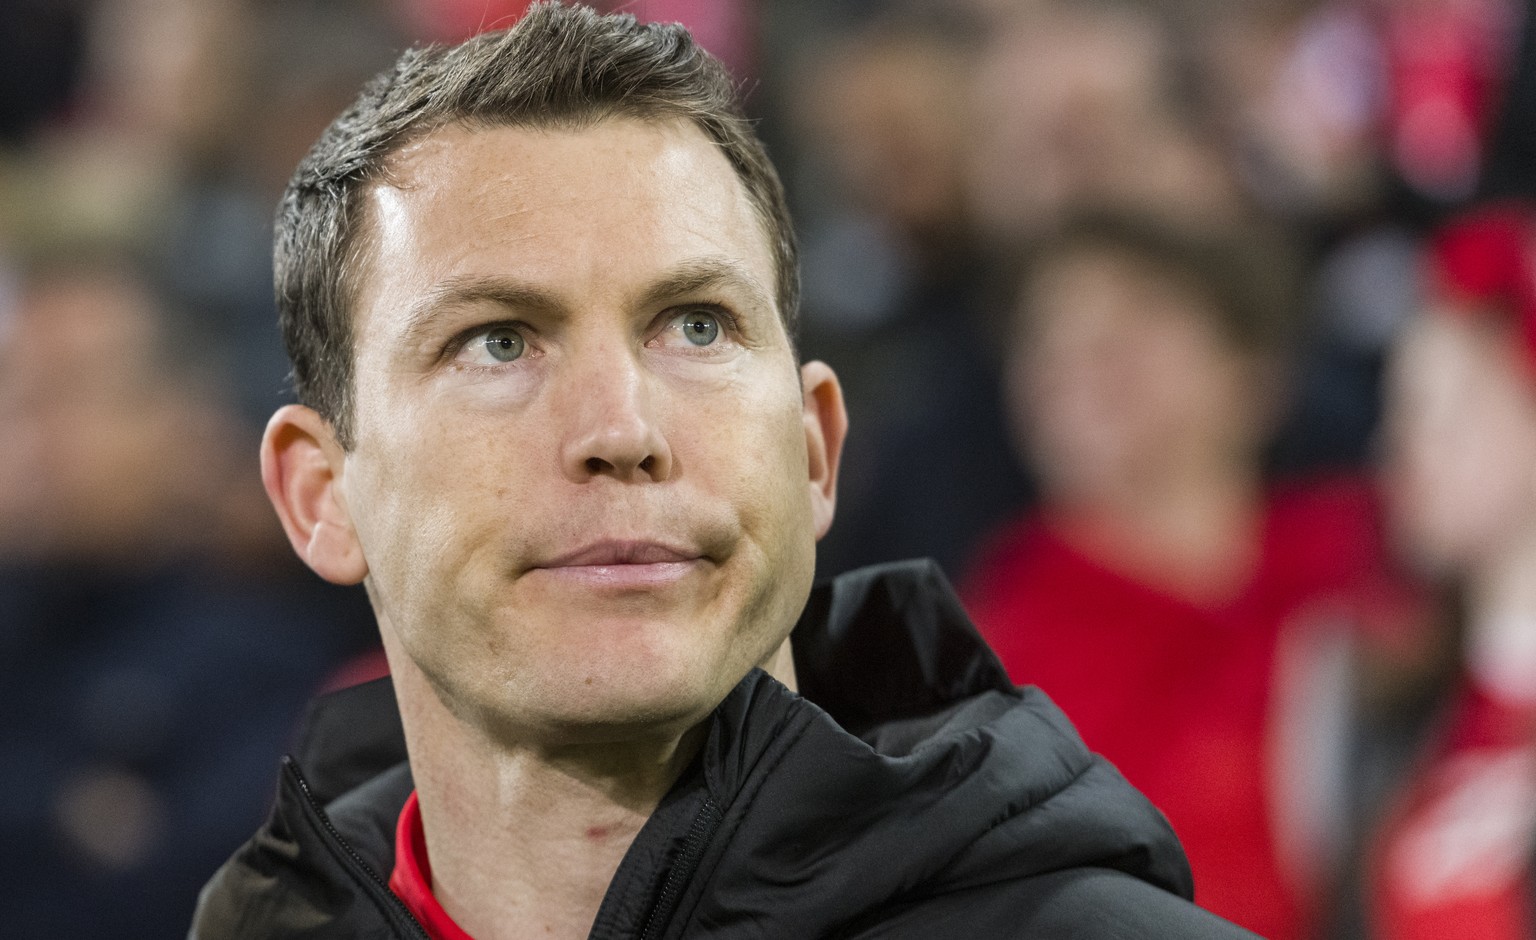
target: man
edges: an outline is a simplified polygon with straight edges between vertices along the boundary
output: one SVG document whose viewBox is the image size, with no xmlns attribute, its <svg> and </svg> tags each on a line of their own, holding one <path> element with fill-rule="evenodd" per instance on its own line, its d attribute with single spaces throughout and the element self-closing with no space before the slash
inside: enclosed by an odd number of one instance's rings
<svg viewBox="0 0 1536 940">
<path fill-rule="evenodd" d="M 1053 936 L 1233 936 L 1240 932 L 1187 903 L 1188 871 L 1166 822 L 1105 764 L 1092 758 L 1039 693 L 1016 691 L 971 629 L 938 572 L 921 564 L 858 572 L 811 593 L 815 541 L 830 526 L 844 419 L 837 379 L 824 363 L 797 364 L 791 334 L 796 298 L 794 245 L 779 185 L 720 68 L 679 29 L 541 4 L 514 28 L 451 48 L 410 52 L 331 127 L 294 176 L 278 220 L 276 282 L 301 405 L 278 411 L 262 444 L 264 481 L 296 551 L 327 580 L 367 584 L 383 637 L 402 729 L 390 729 L 390 686 L 368 685 L 323 702 L 284 777 L 272 820 L 204 889 L 193 937 L 332 937 Z"/>
</svg>

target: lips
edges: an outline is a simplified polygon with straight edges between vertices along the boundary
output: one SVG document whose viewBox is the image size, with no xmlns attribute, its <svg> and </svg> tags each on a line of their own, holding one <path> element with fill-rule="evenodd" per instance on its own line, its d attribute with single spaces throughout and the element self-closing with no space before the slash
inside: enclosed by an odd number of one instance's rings
<svg viewBox="0 0 1536 940">
<path fill-rule="evenodd" d="M 630 565 L 649 565 L 697 561 L 703 557 L 701 552 L 658 542 L 617 540 L 606 540 L 589 544 L 539 564 L 534 567 L 550 569 L 576 567 L 604 567 Z"/>
<path fill-rule="evenodd" d="M 700 551 L 662 542 L 619 540 L 606 540 L 589 544 L 547 560 L 533 567 L 530 573 L 582 592 L 648 592 L 677 584 L 704 566 L 708 558 Z"/>
</svg>

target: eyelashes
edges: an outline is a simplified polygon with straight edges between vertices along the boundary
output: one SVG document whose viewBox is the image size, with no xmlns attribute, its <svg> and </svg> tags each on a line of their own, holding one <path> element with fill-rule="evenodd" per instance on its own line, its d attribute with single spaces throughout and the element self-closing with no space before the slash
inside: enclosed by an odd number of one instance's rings
<svg viewBox="0 0 1536 940">
<path fill-rule="evenodd" d="M 742 337 L 738 318 L 722 303 L 704 301 L 671 306 L 658 315 L 643 343 L 644 347 L 671 349 L 692 355 L 714 355 L 740 344 Z M 461 331 L 445 344 L 439 356 L 440 360 L 467 369 L 497 369 L 539 357 L 538 331 L 526 322 L 517 319 L 478 323 Z"/>
<path fill-rule="evenodd" d="M 454 361 L 467 365 L 481 367 L 492 367 L 509 364 L 523 358 L 529 351 L 530 345 L 524 332 L 526 328 L 514 323 L 504 323 L 492 325 L 460 335 L 446 352 L 452 352 Z"/>
</svg>

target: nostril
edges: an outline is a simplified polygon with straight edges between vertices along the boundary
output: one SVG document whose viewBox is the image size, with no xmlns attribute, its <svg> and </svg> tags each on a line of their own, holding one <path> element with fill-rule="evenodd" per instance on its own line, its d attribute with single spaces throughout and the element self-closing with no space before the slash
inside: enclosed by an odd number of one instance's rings
<svg viewBox="0 0 1536 940">
<path fill-rule="evenodd" d="M 580 457 L 580 461 L 569 464 L 571 471 L 580 475 L 584 480 L 599 477 L 612 477 L 625 481 L 638 476 L 654 478 L 658 473 L 666 473 L 669 465 L 667 452 L 663 449 L 617 444 L 605 446 L 600 442 L 586 449 L 586 456 Z"/>
</svg>

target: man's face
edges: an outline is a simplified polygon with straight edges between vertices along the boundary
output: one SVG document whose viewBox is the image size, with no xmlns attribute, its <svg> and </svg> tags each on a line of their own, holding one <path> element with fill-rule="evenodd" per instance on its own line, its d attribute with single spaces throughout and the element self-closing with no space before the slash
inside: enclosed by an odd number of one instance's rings
<svg viewBox="0 0 1536 940">
<path fill-rule="evenodd" d="M 817 498 L 818 415 L 802 398 L 800 375 L 772 293 L 776 279 L 768 242 L 744 190 L 723 155 L 692 124 L 613 119 L 582 130 L 442 128 L 395 156 L 387 182 L 370 191 L 368 247 L 355 310 L 355 447 L 342 460 L 339 491 L 368 571 L 367 583 L 387 639 L 408 656 L 454 713 L 496 733 L 598 736 L 699 721 L 751 667 L 776 652 L 802 607 L 812 576 L 815 542 L 830 522 L 830 504 Z"/>
</svg>

